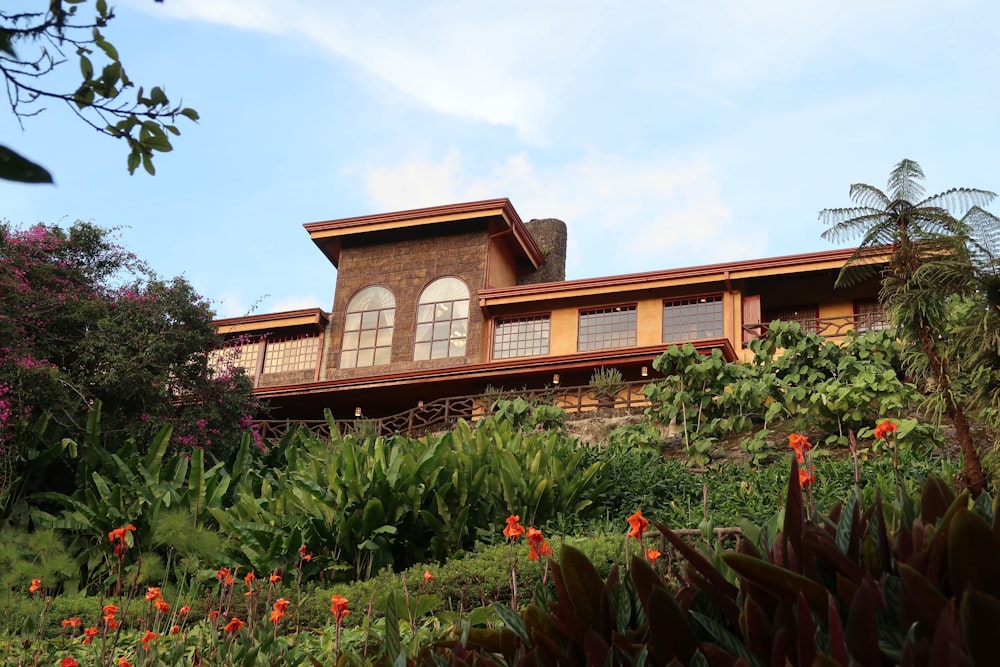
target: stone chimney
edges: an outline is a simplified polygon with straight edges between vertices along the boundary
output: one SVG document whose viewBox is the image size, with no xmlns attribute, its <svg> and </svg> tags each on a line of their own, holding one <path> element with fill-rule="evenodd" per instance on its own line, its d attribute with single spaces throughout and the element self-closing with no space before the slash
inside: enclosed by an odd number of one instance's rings
<svg viewBox="0 0 1000 667">
<path fill-rule="evenodd" d="M 544 261 L 537 270 L 522 272 L 518 277 L 518 284 L 523 285 L 565 281 L 565 272 L 568 234 L 566 222 L 549 217 L 548 219 L 532 219 L 524 224 L 532 236 L 544 255 Z"/>
</svg>

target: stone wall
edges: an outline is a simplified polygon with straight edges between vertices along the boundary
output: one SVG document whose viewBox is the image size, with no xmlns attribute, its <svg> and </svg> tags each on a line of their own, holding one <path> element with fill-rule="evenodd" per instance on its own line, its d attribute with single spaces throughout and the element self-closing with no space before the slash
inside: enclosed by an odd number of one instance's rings
<svg viewBox="0 0 1000 667">
<path fill-rule="evenodd" d="M 558 282 L 565 280 L 565 272 L 567 248 L 567 224 L 560 220 L 552 218 L 548 219 L 532 219 L 524 224 L 545 256 L 544 262 L 538 269 L 518 276 L 518 285 Z"/>
<path fill-rule="evenodd" d="M 345 239 L 341 250 L 335 298 L 331 315 L 321 380 L 377 375 L 390 371 L 398 373 L 427 368 L 450 367 L 480 362 L 482 315 L 478 305 L 478 291 L 485 275 L 488 234 L 485 221 L 467 221 L 459 223 L 435 225 L 433 237 L 428 237 L 428 230 L 395 230 L 390 233 L 376 233 Z M 433 279 L 452 275 L 464 280 L 470 291 L 470 309 L 466 357 L 413 361 L 413 349 L 416 324 L 416 303 L 421 292 Z M 396 306 L 391 365 L 362 367 L 354 369 L 338 369 L 345 309 L 350 300 L 359 290 L 371 285 L 383 286 L 393 293 Z"/>
</svg>

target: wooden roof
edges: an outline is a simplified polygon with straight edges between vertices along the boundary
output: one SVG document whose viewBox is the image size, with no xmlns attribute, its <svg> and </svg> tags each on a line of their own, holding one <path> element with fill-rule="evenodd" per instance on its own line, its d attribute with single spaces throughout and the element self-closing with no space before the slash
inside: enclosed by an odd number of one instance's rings
<svg viewBox="0 0 1000 667">
<path fill-rule="evenodd" d="M 396 229 L 420 227 L 443 223 L 490 218 L 497 220 L 512 233 L 515 252 L 537 268 L 545 258 L 508 198 L 501 198 L 356 217 L 309 223 L 303 225 L 313 241 L 336 267 L 339 263 L 342 239 L 347 236 Z"/>
</svg>

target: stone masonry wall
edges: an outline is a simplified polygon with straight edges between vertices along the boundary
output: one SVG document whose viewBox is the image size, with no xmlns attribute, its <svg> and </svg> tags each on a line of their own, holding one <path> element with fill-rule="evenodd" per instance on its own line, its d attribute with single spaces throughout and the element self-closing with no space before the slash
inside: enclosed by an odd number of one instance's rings
<svg viewBox="0 0 1000 667">
<path fill-rule="evenodd" d="M 449 367 L 480 362 L 482 314 L 478 306 L 478 291 L 485 277 L 488 236 L 485 222 L 469 221 L 456 224 L 440 224 L 432 227 L 436 235 L 427 239 L 428 229 L 419 230 L 419 235 L 411 230 L 400 230 L 345 239 L 341 252 L 335 297 L 327 337 L 327 346 L 320 379 L 335 379 L 382 374 L 390 367 L 382 366 L 340 369 L 339 363 L 344 315 L 348 302 L 359 290 L 370 285 L 378 285 L 389 289 L 394 295 L 396 308 L 392 352 L 391 371 L 396 373 L 427 368 Z M 470 293 L 470 309 L 466 356 L 415 362 L 413 356 L 417 299 L 426 285 L 433 280 L 445 276 L 455 276 L 465 281 Z"/>
</svg>

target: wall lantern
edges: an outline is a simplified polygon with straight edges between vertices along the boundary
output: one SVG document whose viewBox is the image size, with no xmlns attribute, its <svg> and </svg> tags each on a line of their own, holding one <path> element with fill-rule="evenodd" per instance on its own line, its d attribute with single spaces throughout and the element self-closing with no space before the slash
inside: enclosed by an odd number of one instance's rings
<svg viewBox="0 0 1000 667">
<path fill-rule="evenodd" d="M 422 400 L 418 400 L 417 405 L 418 408 L 423 408 L 424 406 L 424 401 Z"/>
<path fill-rule="evenodd" d="M 560 382 L 560 378 L 559 374 L 554 374 L 553 377 L 552 381 L 553 385 L 558 386 Z"/>
<path fill-rule="evenodd" d="M 641 376 L 644 378 L 648 377 L 648 367 L 644 365 L 641 369 Z"/>
<path fill-rule="evenodd" d="M 362 410 L 360 406 L 359 406 L 355 408 L 354 414 L 355 418 L 360 418 L 362 415 Z"/>
</svg>

